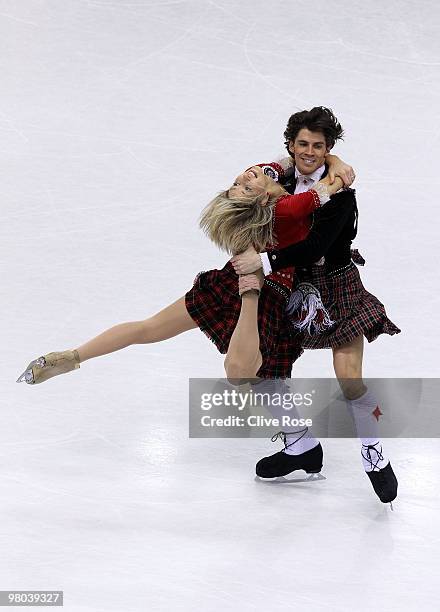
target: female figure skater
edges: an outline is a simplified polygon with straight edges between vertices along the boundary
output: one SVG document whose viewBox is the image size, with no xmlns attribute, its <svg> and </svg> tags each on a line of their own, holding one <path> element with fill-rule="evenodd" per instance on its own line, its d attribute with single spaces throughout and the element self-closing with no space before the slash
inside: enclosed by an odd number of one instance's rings
<svg viewBox="0 0 440 612">
<path fill-rule="evenodd" d="M 168 339 L 198 326 L 215 344 L 221 353 L 226 354 L 225 367 L 227 377 L 231 379 L 289 377 L 293 360 L 303 351 L 292 338 L 287 319 L 286 308 L 292 286 L 293 272 L 292 268 L 268 276 L 259 296 L 260 285 L 244 282 L 240 285 L 230 261 L 223 269 L 202 273 L 197 276 L 193 286 L 185 295 L 155 315 L 145 320 L 123 323 L 109 329 L 77 348 L 61 352 L 51 352 L 32 361 L 17 381 L 32 384 L 41 383 L 57 375 L 78 369 L 83 361 L 119 350 L 133 344 L 153 343 Z M 332 185 L 327 177 L 316 184 L 312 190 L 299 195 L 290 195 L 258 166 L 254 166 L 237 177 L 230 190 L 222 192 L 206 207 L 201 219 L 201 226 L 218 246 L 233 254 L 245 251 L 251 244 L 259 251 L 276 244 L 280 248 L 304 238 L 309 231 L 312 212 L 326 202 L 343 184 L 338 176 Z M 336 156 L 329 156 L 335 174 L 344 172 L 346 166 Z M 260 339 L 258 329 L 262 330 Z"/>
</svg>

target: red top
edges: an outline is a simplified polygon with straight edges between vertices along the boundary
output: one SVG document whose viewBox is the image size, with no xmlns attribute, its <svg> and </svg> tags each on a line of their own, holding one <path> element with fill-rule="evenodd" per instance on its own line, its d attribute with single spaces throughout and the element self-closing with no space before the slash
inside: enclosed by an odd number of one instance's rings
<svg viewBox="0 0 440 612">
<path fill-rule="evenodd" d="M 320 201 L 317 192 L 313 190 L 295 195 L 286 195 L 281 197 L 275 204 L 274 224 L 274 231 L 276 239 L 276 244 L 270 246 L 280 249 L 305 239 L 311 227 L 311 215 L 320 205 Z M 263 169 L 264 173 L 272 178 L 275 182 L 283 183 L 286 177 L 285 168 L 276 162 L 256 164 Z M 292 288 L 294 271 L 294 267 L 290 267 L 271 274 L 266 278 L 274 281 L 290 289 Z"/>
<path fill-rule="evenodd" d="M 276 237 L 276 248 L 280 249 L 304 239 L 307 235 L 310 229 L 311 223 L 311 215 L 316 209 L 320 207 L 320 203 L 318 195 L 313 189 L 306 192 L 295 195 L 289 195 L 281 196 L 275 204 L 274 217 L 274 229 Z"/>
<path fill-rule="evenodd" d="M 295 195 L 289 195 L 283 196 L 275 203 L 274 220 L 274 230 L 276 241 L 275 248 L 280 249 L 305 239 L 309 232 L 311 225 L 311 215 L 320 205 L 318 194 L 313 190 Z M 291 290 L 292 287 L 294 268 L 290 267 L 271 274 L 266 278 L 276 281 Z"/>
</svg>

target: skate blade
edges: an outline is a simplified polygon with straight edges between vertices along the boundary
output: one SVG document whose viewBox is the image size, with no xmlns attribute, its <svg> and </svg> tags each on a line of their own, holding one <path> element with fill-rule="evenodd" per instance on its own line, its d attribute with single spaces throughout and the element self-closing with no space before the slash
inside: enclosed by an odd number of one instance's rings
<svg viewBox="0 0 440 612">
<path fill-rule="evenodd" d="M 30 362 L 25 370 L 16 381 L 18 383 L 25 381 L 29 384 L 35 384 L 34 374 L 33 371 L 33 367 L 37 365 L 41 368 L 46 367 L 46 361 L 44 356 L 39 357 Z M 26 376 L 26 375 L 28 375 L 28 380 Z"/>
<path fill-rule="evenodd" d="M 268 478 L 264 478 L 256 476 L 255 480 L 272 484 L 292 484 L 317 481 L 326 480 L 326 477 L 319 473 L 312 473 L 302 478 L 288 478 L 287 476 Z"/>
<path fill-rule="evenodd" d="M 34 379 L 32 370 L 35 365 L 40 364 L 40 362 L 41 358 L 37 358 L 30 363 L 29 364 L 25 370 L 19 377 L 16 382 L 18 383 L 22 382 L 26 382 L 29 384 L 34 384 Z M 29 382 L 26 378 L 27 373 L 28 374 L 29 380 Z"/>
<path fill-rule="evenodd" d="M 29 384 L 33 384 L 33 377 L 32 368 L 27 368 L 20 376 L 16 381 L 17 383 L 26 382 Z M 28 382 L 28 380 L 26 380 L 26 376 L 27 374 L 31 374 L 32 376 L 32 381 Z"/>
<path fill-rule="evenodd" d="M 19 377 L 16 381 L 18 383 L 25 381 L 25 379 L 26 369 Z"/>
</svg>

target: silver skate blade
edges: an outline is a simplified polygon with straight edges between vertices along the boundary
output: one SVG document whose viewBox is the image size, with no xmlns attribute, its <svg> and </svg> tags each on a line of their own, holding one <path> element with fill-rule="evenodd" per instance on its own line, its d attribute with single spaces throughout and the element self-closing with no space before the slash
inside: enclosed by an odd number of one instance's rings
<svg viewBox="0 0 440 612">
<path fill-rule="evenodd" d="M 41 367 L 45 367 L 46 363 L 44 356 L 42 356 L 30 362 L 24 372 L 19 377 L 16 382 L 19 383 L 24 381 L 29 384 L 34 384 L 33 366 L 37 365 Z"/>
<path fill-rule="evenodd" d="M 257 476 L 255 477 L 255 481 L 266 482 L 269 484 L 282 484 L 284 485 L 301 483 L 308 482 L 313 482 L 317 481 L 326 480 L 326 477 L 319 473 L 313 473 L 301 478 L 290 479 L 286 477 L 262 478 Z"/>
<path fill-rule="evenodd" d="M 24 382 L 25 380 L 26 372 L 29 370 L 25 370 L 16 381 L 17 383 Z"/>
<path fill-rule="evenodd" d="M 19 383 L 24 381 L 25 382 L 29 384 L 34 384 L 34 377 L 33 373 L 32 368 L 30 365 L 20 376 L 17 380 L 16 382 Z"/>
<path fill-rule="evenodd" d="M 390 505 L 391 511 L 394 511 L 393 505 L 391 500 Z"/>
</svg>

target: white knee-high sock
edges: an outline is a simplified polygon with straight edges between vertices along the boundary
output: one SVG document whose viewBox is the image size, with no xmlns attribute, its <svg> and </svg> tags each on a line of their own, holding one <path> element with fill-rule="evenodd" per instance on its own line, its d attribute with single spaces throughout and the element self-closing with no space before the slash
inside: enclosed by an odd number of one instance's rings
<svg viewBox="0 0 440 612">
<path fill-rule="evenodd" d="M 379 436 L 379 428 L 378 424 L 381 413 L 377 400 L 372 392 L 367 389 L 366 393 L 359 398 L 354 400 L 347 400 L 348 409 L 353 418 L 358 436 L 362 443 L 361 455 L 365 471 L 369 471 L 381 469 L 387 465 L 389 460 L 384 454 L 381 442 Z"/>
<path fill-rule="evenodd" d="M 303 429 L 296 432 L 292 432 L 286 433 L 286 447 L 283 452 L 290 455 L 299 455 L 310 450 L 314 448 L 319 444 L 319 440 L 313 437 L 308 427 L 303 428 Z"/>
<path fill-rule="evenodd" d="M 307 426 L 303 428 L 297 428 L 297 431 L 290 430 L 285 432 L 286 436 L 286 447 L 283 452 L 292 455 L 299 455 L 317 446 L 320 442 L 314 437 Z M 283 379 L 266 379 L 252 386 L 253 393 L 260 393 L 269 394 L 269 397 L 274 394 L 285 395 L 292 395 L 292 392 Z M 261 404 L 265 407 L 272 416 L 281 420 L 282 416 L 288 415 L 292 419 L 299 419 L 301 418 L 295 405 L 287 411 L 282 406 L 278 405 L 272 401 L 266 401 Z"/>
</svg>

